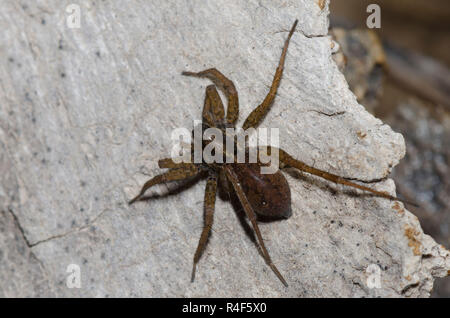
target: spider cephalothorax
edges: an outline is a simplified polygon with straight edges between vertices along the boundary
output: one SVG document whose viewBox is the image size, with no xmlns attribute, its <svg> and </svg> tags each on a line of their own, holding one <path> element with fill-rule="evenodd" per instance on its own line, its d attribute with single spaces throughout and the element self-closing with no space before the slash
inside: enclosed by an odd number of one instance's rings
<svg viewBox="0 0 450 318">
<path fill-rule="evenodd" d="M 193 261 L 192 280 L 194 280 L 196 266 L 205 247 L 212 227 L 216 195 L 218 188 L 223 192 L 238 199 L 252 225 L 265 260 L 286 287 L 286 281 L 273 263 L 265 246 L 257 222 L 257 216 L 273 218 L 288 218 L 291 214 L 291 207 L 290 188 L 283 174 L 279 171 L 272 174 L 263 174 L 259 171 L 263 163 L 239 163 L 235 161 L 231 163 L 176 163 L 170 158 L 158 160 L 159 167 L 170 170 L 154 177 L 145 183 L 140 193 L 130 201 L 130 204 L 142 198 L 147 189 L 157 184 L 173 181 L 178 181 L 205 175 L 207 179 L 204 201 L 205 223 Z M 181 73 L 187 76 L 204 77 L 210 79 L 214 84 L 207 87 L 202 115 L 203 127 L 215 127 L 223 130 L 228 127 L 233 127 L 238 119 L 239 107 L 238 95 L 234 83 L 213 67 L 199 73 L 185 72 Z M 380 192 L 347 180 L 342 177 L 317 169 L 291 157 L 287 152 L 281 149 L 270 147 L 263 147 L 257 151 L 264 150 L 269 155 L 274 149 L 278 151 L 279 165 L 280 169 L 291 167 L 320 177 L 330 181 L 367 191 L 391 200 L 400 200 L 384 192 Z M 243 124 L 243 130 L 258 127 L 272 106 L 281 78 L 288 46 L 297 24 L 295 20 L 284 45 L 280 60 L 273 79 L 269 92 L 261 104 L 252 111 Z M 228 101 L 226 115 L 224 107 L 216 87 L 222 90 Z M 236 156 L 236 149 L 232 149 L 231 156 Z"/>
</svg>

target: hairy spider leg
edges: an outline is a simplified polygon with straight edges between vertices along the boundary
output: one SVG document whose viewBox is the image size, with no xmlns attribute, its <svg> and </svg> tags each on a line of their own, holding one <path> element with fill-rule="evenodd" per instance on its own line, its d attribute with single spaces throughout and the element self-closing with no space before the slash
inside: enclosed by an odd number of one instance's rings
<svg viewBox="0 0 450 318">
<path fill-rule="evenodd" d="M 266 262 L 284 285 L 288 288 L 288 284 L 272 261 L 268 252 L 266 248 L 260 231 L 256 220 L 256 216 L 249 202 L 235 173 L 229 165 L 224 166 L 225 172 L 233 187 L 241 203 L 248 218 L 251 222 L 256 235 L 264 257 Z"/>
<path fill-rule="evenodd" d="M 269 91 L 262 103 L 252 111 L 246 119 L 243 125 L 243 129 L 246 130 L 249 128 L 257 128 L 262 121 L 270 110 L 276 95 L 281 79 L 284 67 L 285 59 L 290 40 L 295 30 L 298 20 L 295 20 L 293 25 L 285 42 L 279 62 Z"/>
<path fill-rule="evenodd" d="M 193 266 L 191 278 L 191 282 L 194 282 L 195 276 L 196 266 L 206 246 L 213 222 L 213 217 L 214 213 L 216 196 L 217 190 L 217 175 L 211 174 L 207 180 L 204 199 L 204 225 L 194 257 L 193 262 Z"/>
<path fill-rule="evenodd" d="M 378 191 L 373 189 L 350 181 L 340 176 L 318 169 L 308 165 L 301 161 L 295 159 L 285 151 L 281 149 L 278 149 L 279 152 L 280 168 L 285 169 L 283 168 L 292 167 L 304 172 L 321 177 L 322 178 L 328 180 L 337 184 L 341 184 L 369 192 L 390 200 L 398 201 L 410 204 L 414 206 L 418 206 L 416 203 L 401 199 L 391 195 L 386 192 L 382 191 Z M 267 147 L 267 153 L 270 154 L 272 147 Z"/>
<path fill-rule="evenodd" d="M 226 119 L 227 124 L 234 125 L 239 115 L 239 106 L 238 95 L 237 91 L 233 82 L 226 77 L 220 72 L 216 68 L 212 68 L 197 73 L 193 72 L 182 72 L 182 75 L 188 76 L 203 77 L 210 79 L 217 87 L 223 91 L 228 100 Z"/>
<path fill-rule="evenodd" d="M 175 168 L 179 168 L 188 167 L 188 168 L 193 164 L 189 163 L 175 163 L 172 158 L 165 158 L 158 160 L 158 164 L 159 168 L 171 168 L 169 169 Z"/>
<path fill-rule="evenodd" d="M 206 89 L 205 100 L 202 115 L 205 122 L 211 127 L 217 127 L 218 124 L 223 123 L 224 117 L 224 106 L 215 86 L 216 85 L 209 85 Z"/>
<path fill-rule="evenodd" d="M 129 204 L 133 204 L 133 203 L 141 198 L 146 191 L 146 190 L 155 185 L 171 181 L 175 181 L 187 179 L 187 178 L 196 176 L 200 171 L 198 167 L 193 164 L 183 164 L 178 168 L 172 169 L 165 173 L 156 176 L 146 182 L 142 188 L 139 194 L 131 200 L 130 199 Z"/>
</svg>

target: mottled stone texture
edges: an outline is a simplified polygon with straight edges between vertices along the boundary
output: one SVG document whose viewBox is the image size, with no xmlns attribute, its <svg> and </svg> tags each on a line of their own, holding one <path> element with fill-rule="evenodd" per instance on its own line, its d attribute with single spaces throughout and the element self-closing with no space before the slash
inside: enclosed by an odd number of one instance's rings
<svg viewBox="0 0 450 318">
<path fill-rule="evenodd" d="M 388 174 L 406 152 L 403 137 L 365 111 L 355 98 L 331 57 L 336 46 L 328 36 L 328 3 L 321 1 L 123 1 L 79 1 L 81 12 L 81 29 L 69 29 L 66 24 L 68 1 L 43 1 L 3 1 L 0 7 L 0 57 L 0 211 L 0 296 L 255 296 L 288 297 L 311 296 L 429 296 L 434 277 L 447 275 L 450 268 L 450 253 L 423 233 L 417 220 L 401 204 L 370 196 L 299 173 L 286 174 L 292 193 L 293 215 L 289 220 L 261 224 L 261 230 L 272 257 L 290 285 L 286 289 L 265 264 L 229 203 L 218 200 L 212 236 L 199 264 L 195 283 L 190 282 L 192 259 L 202 227 L 202 202 L 205 182 L 200 182 L 182 193 L 128 206 L 126 202 L 137 192 L 144 181 L 158 172 L 156 159 L 170 155 L 172 129 L 179 127 L 193 128 L 193 120 L 200 118 L 205 88 L 209 81 L 179 76 L 183 70 L 196 71 L 215 66 L 233 80 L 240 95 L 241 108 L 239 125 L 267 92 L 288 30 L 296 18 L 300 20 L 288 53 L 284 76 L 273 109 L 262 126 L 280 128 L 280 145 L 293 155 L 314 166 L 364 182 L 376 188 L 395 193 L 395 187 Z M 78 264 L 81 270 L 82 289 L 66 288 L 68 264 Z M 370 288 L 366 268 L 377 263 L 381 288 Z"/>
</svg>

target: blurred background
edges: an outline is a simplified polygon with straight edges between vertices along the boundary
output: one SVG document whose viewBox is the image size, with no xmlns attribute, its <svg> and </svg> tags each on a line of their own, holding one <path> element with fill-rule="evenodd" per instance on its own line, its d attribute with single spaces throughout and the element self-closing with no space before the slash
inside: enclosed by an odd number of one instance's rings
<svg viewBox="0 0 450 318">
<path fill-rule="evenodd" d="M 425 233 L 430 235 L 439 243 L 450 249 L 450 38 L 450 0 L 331 0 L 330 33 L 341 46 L 335 51 L 334 58 L 360 103 L 366 107 L 370 112 L 391 126 L 394 130 L 403 134 L 406 144 L 406 155 L 390 176 L 395 180 L 398 196 L 420 203 L 420 209 L 408 205 L 408 209 L 418 217 Z M 381 28 L 369 29 L 366 24 L 367 17 L 372 13 L 366 10 L 369 4 L 378 4 L 381 12 Z M 432 297 L 450 297 L 450 277 L 436 280 Z"/>
</svg>

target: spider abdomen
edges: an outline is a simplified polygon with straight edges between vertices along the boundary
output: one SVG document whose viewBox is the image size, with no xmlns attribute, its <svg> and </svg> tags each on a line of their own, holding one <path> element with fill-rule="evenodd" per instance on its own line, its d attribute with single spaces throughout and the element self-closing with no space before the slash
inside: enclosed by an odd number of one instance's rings
<svg viewBox="0 0 450 318">
<path fill-rule="evenodd" d="M 261 166 L 257 164 L 236 164 L 232 166 L 237 176 L 247 198 L 255 213 L 260 216 L 277 219 L 282 218 L 288 218 L 292 215 L 291 206 L 291 198 L 290 189 L 286 179 L 280 171 L 272 174 L 261 174 Z"/>
</svg>

